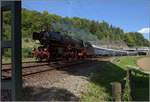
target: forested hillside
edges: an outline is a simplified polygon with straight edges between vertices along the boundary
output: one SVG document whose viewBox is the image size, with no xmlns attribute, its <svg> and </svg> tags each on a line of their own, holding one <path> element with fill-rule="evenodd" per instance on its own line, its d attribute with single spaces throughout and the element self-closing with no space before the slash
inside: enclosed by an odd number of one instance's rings
<svg viewBox="0 0 150 102">
<path fill-rule="evenodd" d="M 145 39 L 144 39 L 143 35 L 137 32 L 133 32 L 125 33 L 121 28 L 117 27 L 114 26 L 104 21 L 100 22 L 92 20 L 85 19 L 76 17 L 70 18 L 66 17 L 62 17 L 54 14 L 50 14 L 46 11 L 42 12 L 33 11 L 25 9 L 22 9 L 22 35 L 24 39 L 31 39 L 32 35 L 32 32 L 44 30 L 50 30 L 59 31 L 65 34 L 71 35 L 71 36 L 80 38 L 86 41 L 96 41 L 100 40 L 105 41 L 119 41 L 124 42 L 129 46 L 148 46 L 148 41 Z M 10 28 L 10 17 L 11 19 L 9 12 L 6 12 L 4 15 L 4 36 L 7 40 L 9 38 Z"/>
</svg>

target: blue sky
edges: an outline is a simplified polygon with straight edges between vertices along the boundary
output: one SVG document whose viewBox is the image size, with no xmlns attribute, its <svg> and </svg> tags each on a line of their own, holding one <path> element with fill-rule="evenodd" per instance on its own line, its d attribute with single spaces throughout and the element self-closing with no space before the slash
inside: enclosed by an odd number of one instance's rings
<svg viewBox="0 0 150 102">
<path fill-rule="evenodd" d="M 125 32 L 136 31 L 143 33 L 144 37 L 147 38 L 148 38 L 149 34 L 148 35 L 149 32 L 150 14 L 150 0 L 40 0 L 24 0 L 22 3 L 22 7 L 25 8 L 32 10 L 40 11 L 40 12 L 44 11 L 44 10 L 49 12 L 50 13 L 56 14 L 64 17 L 68 16 L 69 17 L 78 17 L 85 18 L 98 21 L 102 21 L 103 20 L 115 26 L 122 28 Z"/>
</svg>

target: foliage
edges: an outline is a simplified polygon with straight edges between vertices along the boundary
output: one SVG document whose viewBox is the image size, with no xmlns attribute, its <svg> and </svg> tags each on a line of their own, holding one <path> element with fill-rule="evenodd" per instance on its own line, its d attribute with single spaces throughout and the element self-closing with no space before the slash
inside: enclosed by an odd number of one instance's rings
<svg viewBox="0 0 150 102">
<path fill-rule="evenodd" d="M 144 39 L 144 38 L 140 33 L 136 32 L 128 32 L 130 33 L 126 33 L 125 40 L 127 42 L 128 46 L 145 46 L 143 45 L 148 46 L 148 41 Z"/>
<path fill-rule="evenodd" d="M 92 20 L 90 20 L 82 18 L 75 17 L 71 18 L 67 17 L 62 17 L 54 14 L 50 14 L 46 11 L 42 12 L 33 11 L 25 9 L 22 9 L 22 34 L 23 38 L 27 38 L 31 39 L 32 37 L 32 32 L 44 30 L 53 30 L 63 32 L 67 33 L 65 34 L 73 35 L 73 37 L 80 37 L 84 40 L 89 41 L 93 40 L 94 41 L 100 40 L 119 41 L 124 41 L 127 45 L 132 46 L 148 46 L 148 41 L 145 39 L 144 38 L 142 34 L 135 32 L 124 33 L 124 32 L 121 28 L 111 25 L 104 21 L 100 22 Z M 4 36 L 7 38 L 9 38 L 10 27 L 11 21 L 11 17 L 10 12 L 6 12 L 5 14 L 4 12 L 4 22 L 3 22 L 5 26 L 3 30 L 4 32 Z M 56 26 L 53 25 L 58 25 Z"/>
<path fill-rule="evenodd" d="M 31 54 L 32 48 L 22 48 L 22 57 L 25 58 L 31 58 L 32 56 L 32 52 Z"/>
<path fill-rule="evenodd" d="M 125 88 L 124 88 L 122 100 L 125 101 L 131 101 L 131 90 L 129 77 L 130 76 L 126 75 L 125 80 Z"/>
<path fill-rule="evenodd" d="M 10 48 L 6 48 L 2 50 L 2 55 L 6 55 L 5 56 L 6 57 L 11 57 L 11 49 Z M 3 56 L 3 57 L 4 57 L 4 56 Z"/>
</svg>

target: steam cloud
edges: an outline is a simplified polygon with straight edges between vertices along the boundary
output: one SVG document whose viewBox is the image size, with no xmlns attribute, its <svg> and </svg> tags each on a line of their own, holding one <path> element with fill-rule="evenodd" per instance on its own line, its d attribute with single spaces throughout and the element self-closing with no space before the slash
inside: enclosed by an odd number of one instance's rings
<svg viewBox="0 0 150 102">
<path fill-rule="evenodd" d="M 77 38 L 82 40 L 86 42 L 89 42 L 93 44 L 98 44 L 100 42 L 98 38 L 97 37 L 97 36 L 91 34 L 87 29 L 83 29 L 77 28 L 72 25 L 67 23 L 68 24 L 62 23 L 58 22 L 60 23 L 54 23 L 51 25 L 54 31 L 61 31 L 62 33 L 62 34 L 66 35 L 64 34 L 71 36 L 73 38 Z"/>
</svg>

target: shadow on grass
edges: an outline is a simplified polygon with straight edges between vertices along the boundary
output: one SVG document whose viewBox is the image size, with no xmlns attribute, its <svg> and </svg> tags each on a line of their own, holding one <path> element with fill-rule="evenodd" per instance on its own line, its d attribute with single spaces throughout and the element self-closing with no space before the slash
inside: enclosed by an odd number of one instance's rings
<svg viewBox="0 0 150 102">
<path fill-rule="evenodd" d="M 132 89 L 131 94 L 134 101 L 149 101 L 149 75 L 136 69 L 132 69 L 132 71 L 131 78 L 132 76 L 131 81 L 131 87 Z"/>
<path fill-rule="evenodd" d="M 76 75 L 79 76 L 85 76 L 89 78 L 91 82 L 101 87 L 104 87 L 107 94 L 108 93 L 111 97 L 111 87 L 110 83 L 112 82 L 116 82 L 116 81 L 121 83 L 122 84 L 122 88 L 124 88 L 125 82 L 124 78 L 126 77 L 126 70 L 125 70 L 114 64 L 108 61 L 100 61 L 96 60 L 89 62 L 86 66 L 82 65 L 84 66 L 81 65 L 81 67 L 68 69 L 64 70 L 70 74 Z M 135 75 L 132 75 L 134 80 L 132 82 L 132 87 L 131 92 L 132 90 L 131 96 L 132 94 L 133 101 L 148 101 L 149 99 L 149 78 L 148 74 L 146 74 L 138 70 L 134 69 L 133 68 L 132 73 L 136 73 L 136 77 Z M 110 100 L 112 98 L 110 97 L 109 96 L 108 100 Z M 93 63 L 95 64 L 90 64 Z"/>
<path fill-rule="evenodd" d="M 77 101 L 80 99 L 77 97 L 73 94 L 65 89 L 53 87 L 49 88 L 35 87 L 25 87 L 23 90 L 23 100 L 26 101 Z"/>
</svg>

